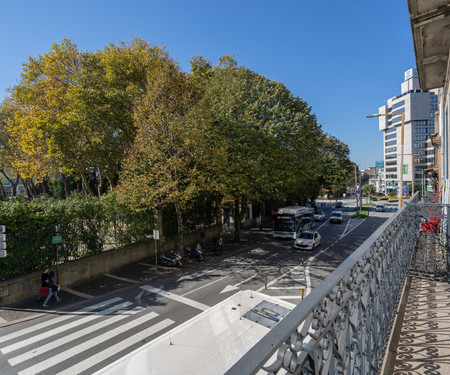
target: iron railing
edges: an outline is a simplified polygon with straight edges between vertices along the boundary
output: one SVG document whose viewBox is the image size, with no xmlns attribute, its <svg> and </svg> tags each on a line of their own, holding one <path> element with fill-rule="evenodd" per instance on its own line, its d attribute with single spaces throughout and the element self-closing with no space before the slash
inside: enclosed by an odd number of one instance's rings
<svg viewBox="0 0 450 375">
<path fill-rule="evenodd" d="M 227 375 L 256 374 L 379 374 L 384 357 L 388 340 L 407 274 L 412 268 L 411 260 L 418 256 L 420 236 L 425 237 L 421 227 L 432 207 L 428 204 L 419 203 L 417 194 L 388 220 L 333 272 L 228 371 Z"/>
</svg>

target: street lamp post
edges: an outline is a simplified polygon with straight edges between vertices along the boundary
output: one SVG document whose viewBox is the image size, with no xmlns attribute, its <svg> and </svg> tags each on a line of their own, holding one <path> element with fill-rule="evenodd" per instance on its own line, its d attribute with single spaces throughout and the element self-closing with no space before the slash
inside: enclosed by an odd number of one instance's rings
<svg viewBox="0 0 450 375">
<path fill-rule="evenodd" d="M 400 208 L 402 207 L 403 197 L 403 169 L 404 147 L 404 120 L 405 116 L 404 112 L 399 112 L 401 113 L 379 114 L 375 114 L 366 116 L 367 118 L 371 118 L 385 116 L 401 116 L 401 134 L 400 157 L 400 167 L 399 188 L 399 203 L 398 207 Z M 414 177 L 413 180 L 414 182 Z"/>
</svg>

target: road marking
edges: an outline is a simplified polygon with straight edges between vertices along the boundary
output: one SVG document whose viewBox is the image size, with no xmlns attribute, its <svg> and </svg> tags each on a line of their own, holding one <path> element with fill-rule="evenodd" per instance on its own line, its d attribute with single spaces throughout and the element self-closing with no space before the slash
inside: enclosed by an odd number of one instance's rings
<svg viewBox="0 0 450 375">
<path fill-rule="evenodd" d="M 192 275 L 188 275 L 180 277 L 177 281 L 179 282 L 180 281 L 189 280 L 193 280 L 197 278 L 201 277 L 208 274 L 209 273 L 217 271 L 221 269 L 222 268 L 218 268 L 211 270 L 203 272 L 204 273 L 199 273 Z"/>
<path fill-rule="evenodd" d="M 235 290 L 239 289 L 239 285 L 240 285 L 249 281 L 258 275 L 259 274 L 255 274 L 250 277 L 238 283 L 233 285 L 229 285 L 222 290 L 219 294 L 220 294 L 234 290 Z"/>
<path fill-rule="evenodd" d="M 106 273 L 102 275 L 122 281 L 128 282 L 130 283 L 134 283 L 136 284 L 141 282 L 139 281 L 126 278 L 123 278 L 112 274 Z"/>
<path fill-rule="evenodd" d="M 8 321 L 6 320 L 1 317 L 0 318 L 0 324 L 5 323 Z"/>
<path fill-rule="evenodd" d="M 91 295 L 90 295 L 80 292 L 77 291 L 67 287 L 61 287 L 62 290 L 71 294 L 76 295 L 83 298 L 90 299 L 95 297 Z"/>
<path fill-rule="evenodd" d="M 49 342 L 46 340 L 47 343 L 42 345 L 27 352 L 19 355 L 8 360 L 9 364 L 13 366 L 26 361 L 68 343 L 81 337 L 89 334 L 97 330 L 105 330 L 109 326 L 117 322 L 143 310 L 143 307 L 135 307 L 134 309 L 121 313 L 110 318 L 99 322 L 93 325 L 80 330 L 56 340 Z M 153 312 L 154 316 L 148 317 L 151 319 L 159 315 Z M 108 312 L 104 311 L 105 315 L 114 311 Z"/>
<path fill-rule="evenodd" d="M 60 375 L 69 375 L 78 374 L 85 371 L 91 367 L 99 363 L 99 359 L 104 360 L 111 357 L 133 345 L 139 342 L 144 340 L 148 337 L 164 329 L 175 323 L 172 319 L 166 319 L 116 344 L 109 347 L 101 352 L 97 353 L 93 356 L 82 361 L 73 366 L 68 368 L 63 371 L 58 373 Z"/>
<path fill-rule="evenodd" d="M 349 234 L 350 233 L 360 225 L 366 220 L 367 220 L 367 216 L 365 219 L 361 220 L 362 221 L 358 224 L 345 234 L 345 236 L 340 237 L 342 238 Z"/>
<path fill-rule="evenodd" d="M 342 234 L 339 239 L 342 239 L 343 238 L 348 227 L 351 221 L 351 219 L 350 217 L 345 228 Z"/>
<path fill-rule="evenodd" d="M 3 354 L 5 354 L 32 344 L 41 341 L 45 340 L 52 336 L 67 330 L 96 319 L 103 315 L 114 312 L 132 305 L 132 302 L 125 302 L 123 303 L 112 307 L 104 311 L 90 315 L 72 322 L 56 328 L 50 329 L 42 333 L 24 340 L 19 341 L 14 344 L 5 347 L 0 350 Z M 51 328 L 51 323 L 46 326 Z"/>
<path fill-rule="evenodd" d="M 304 289 L 304 287 L 298 286 L 289 286 L 285 287 L 270 287 L 271 290 L 291 290 L 300 289 Z"/>
<path fill-rule="evenodd" d="M 267 288 L 268 288 L 272 285 L 277 282 L 281 279 L 295 270 L 296 270 L 302 267 L 300 264 L 299 266 L 295 267 L 291 270 L 287 272 L 286 273 L 281 275 L 273 280 L 267 284 Z M 265 285 L 256 290 L 257 292 L 261 292 L 262 290 L 266 289 L 266 287 Z"/>
<path fill-rule="evenodd" d="M 154 317 L 154 313 L 150 313 L 144 315 L 125 324 L 119 326 L 114 329 L 108 331 L 78 345 L 74 346 L 67 350 L 40 361 L 40 362 L 19 372 L 18 375 L 33 375 L 45 371 L 49 368 L 63 362 L 69 358 L 89 350 L 98 345 L 142 324 L 148 322 L 150 316 Z M 162 328 L 164 322 L 160 322 L 158 328 L 162 329 L 167 326 L 166 322 Z M 100 357 L 99 357 L 97 353 L 94 358 L 97 364 Z M 125 342 L 129 343 L 130 339 L 126 339 Z M 109 348 L 104 351 L 109 352 Z M 135 342 L 133 336 L 133 344 Z M 154 330 L 156 328 L 150 327 Z M 70 373 L 74 375 L 74 372 Z"/>
<path fill-rule="evenodd" d="M 210 306 L 201 303 L 191 299 L 186 298 L 182 296 L 177 295 L 170 292 L 159 289 L 148 285 L 145 285 L 140 287 L 140 288 L 148 291 L 162 296 L 176 301 L 204 311 L 210 308 Z"/>
<path fill-rule="evenodd" d="M 223 277 L 218 279 L 202 286 L 188 292 L 183 294 L 182 296 L 185 296 L 191 293 L 195 292 L 211 285 L 224 279 L 228 277 L 229 276 L 225 276 Z"/>
<path fill-rule="evenodd" d="M 13 333 L 6 335 L 0 337 L 0 343 L 16 338 L 23 335 L 28 335 L 33 332 L 35 332 L 43 328 L 48 329 L 49 326 L 59 323 L 72 318 L 77 315 L 83 315 L 88 312 L 101 308 L 107 305 L 115 303 L 122 300 L 119 296 L 88 307 L 82 309 L 78 311 L 72 312 L 64 312 L 64 315 L 61 315 L 51 320 L 46 320 L 43 322 L 21 330 L 13 332 Z"/>
</svg>

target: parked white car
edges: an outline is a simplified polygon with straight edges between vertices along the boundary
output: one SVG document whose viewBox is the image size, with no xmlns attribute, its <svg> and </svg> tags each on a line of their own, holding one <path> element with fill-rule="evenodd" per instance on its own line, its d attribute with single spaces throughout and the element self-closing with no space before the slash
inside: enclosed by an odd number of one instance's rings
<svg viewBox="0 0 450 375">
<path fill-rule="evenodd" d="M 321 237 L 319 233 L 316 231 L 305 231 L 299 235 L 295 241 L 294 246 L 295 248 L 304 249 L 309 249 L 311 250 L 320 245 L 321 241 Z"/>
<path fill-rule="evenodd" d="M 321 222 L 325 220 L 326 216 L 324 212 L 322 211 L 320 211 L 314 214 L 314 219 L 317 221 Z"/>
</svg>

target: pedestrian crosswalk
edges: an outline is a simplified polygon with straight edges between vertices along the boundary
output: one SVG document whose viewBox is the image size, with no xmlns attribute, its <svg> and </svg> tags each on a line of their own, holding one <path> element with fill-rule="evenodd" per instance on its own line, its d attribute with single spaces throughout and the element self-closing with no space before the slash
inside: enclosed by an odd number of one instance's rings
<svg viewBox="0 0 450 375">
<path fill-rule="evenodd" d="M 30 375 L 43 374 L 72 374 L 89 373 L 89 369 L 117 355 L 124 355 L 136 348 L 136 345 L 163 330 L 169 329 L 175 322 L 170 319 L 164 319 L 154 312 L 117 297 L 73 312 L 62 312 L 58 316 L 9 333 L 0 331 L 0 352 L 3 358 L 7 360 L 11 370 L 8 374 Z"/>
</svg>

